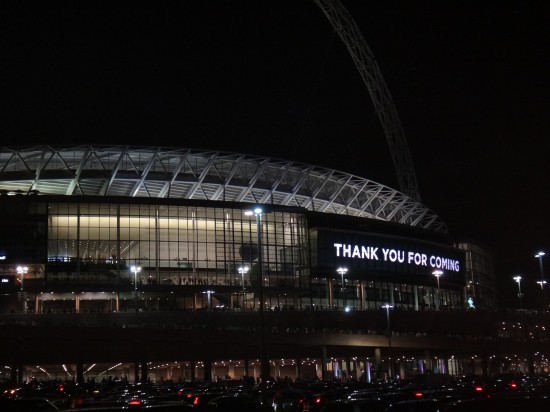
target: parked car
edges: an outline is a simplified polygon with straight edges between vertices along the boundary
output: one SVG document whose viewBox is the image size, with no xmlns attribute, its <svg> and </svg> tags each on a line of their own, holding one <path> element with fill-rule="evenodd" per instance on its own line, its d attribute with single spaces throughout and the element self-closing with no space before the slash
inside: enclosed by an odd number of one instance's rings
<svg viewBox="0 0 550 412">
<path fill-rule="evenodd" d="M 252 412 L 271 411 L 271 408 L 263 406 L 257 401 L 251 397 L 246 395 L 232 396 L 234 395 L 226 395 L 222 396 L 216 397 L 208 402 L 206 406 L 206 412 Z"/>
<path fill-rule="evenodd" d="M 326 402 L 324 406 L 321 408 L 321 412 L 384 412 L 392 405 L 389 401 L 378 399 L 355 399 L 353 400 L 345 399 L 335 400 Z"/>
</svg>

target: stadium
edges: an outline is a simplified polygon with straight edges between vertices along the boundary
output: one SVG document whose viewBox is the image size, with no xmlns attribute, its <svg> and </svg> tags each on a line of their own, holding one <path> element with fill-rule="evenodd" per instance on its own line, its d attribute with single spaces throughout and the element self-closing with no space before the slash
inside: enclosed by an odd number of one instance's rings
<svg viewBox="0 0 550 412">
<path fill-rule="evenodd" d="M 455 240 L 442 219 L 421 202 L 414 171 L 397 112 L 374 58 L 348 12 L 336 2 L 315 1 L 345 44 L 369 92 L 390 149 L 399 189 L 341 171 L 309 164 L 242 153 L 176 147 L 111 145 L 0 147 L 0 366 L 0 379 L 18 383 L 36 379 L 75 380 L 126 379 L 137 382 L 169 380 L 181 382 L 250 377 L 262 382 L 270 378 L 361 380 L 369 382 L 432 372 L 454 375 L 490 375 L 504 372 L 547 373 L 547 319 L 533 314 L 495 311 L 494 276 L 489 253 L 477 244 Z"/>
<path fill-rule="evenodd" d="M 76 378 L 111 376 L 150 379 L 209 380 L 217 376 L 261 376 L 262 358 L 271 376 L 354 378 L 370 379 L 435 370 L 454 374 L 488 370 L 492 358 L 481 339 L 496 339 L 503 331 L 494 329 L 503 319 L 468 310 L 467 293 L 468 250 L 453 244 L 442 220 L 432 211 L 398 191 L 372 181 L 333 170 L 243 154 L 154 147 L 80 146 L 72 147 L 39 147 L 1 150 L 1 281 L 2 343 L 6 377 L 25 380 L 32 376 Z"/>
</svg>

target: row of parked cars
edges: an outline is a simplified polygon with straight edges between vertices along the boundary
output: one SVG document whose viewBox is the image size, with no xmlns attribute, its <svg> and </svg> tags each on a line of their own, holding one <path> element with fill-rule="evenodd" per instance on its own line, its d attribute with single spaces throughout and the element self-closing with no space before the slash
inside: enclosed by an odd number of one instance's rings
<svg viewBox="0 0 550 412">
<path fill-rule="evenodd" d="M 546 376 L 534 376 L 506 375 L 485 379 L 434 374 L 422 374 L 408 379 L 370 383 L 362 382 L 273 380 L 261 386 L 252 380 L 227 380 L 211 383 L 187 383 L 177 384 L 169 382 L 137 384 L 118 381 L 110 381 L 99 384 L 89 383 L 79 385 L 71 382 L 34 382 L 18 387 L 6 386 L 0 398 L 0 411 L 24 411 L 28 412 L 81 410 L 91 412 L 115 412 L 143 409 L 151 411 L 232 412 L 400 412 L 522 411 L 550 411 L 550 379 Z"/>
</svg>

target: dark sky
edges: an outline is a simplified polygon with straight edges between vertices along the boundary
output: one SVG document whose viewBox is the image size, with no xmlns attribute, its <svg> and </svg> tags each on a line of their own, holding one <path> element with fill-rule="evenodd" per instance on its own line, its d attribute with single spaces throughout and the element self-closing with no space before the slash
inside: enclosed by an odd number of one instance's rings
<svg viewBox="0 0 550 412">
<path fill-rule="evenodd" d="M 9 0 L 0 5 L 2 32 L 0 129 L 3 146 L 55 144 L 121 144 L 173 146 L 249 153 L 330 167 L 397 187 L 395 173 L 383 132 L 368 93 L 349 54 L 324 15 L 312 0 L 263 0 L 128 2 L 26 2 Z M 376 59 L 398 111 L 411 152 L 423 202 L 445 219 L 453 236 L 473 238 L 493 252 L 504 302 L 517 291 L 511 275 L 523 273 L 526 296 L 540 275 L 538 263 L 533 254 L 540 249 L 550 252 L 550 169 L 547 164 L 550 153 L 550 3 L 546 1 L 443 1 L 341 0 L 354 19 Z M 546 270 L 550 279 L 550 260 Z"/>
</svg>

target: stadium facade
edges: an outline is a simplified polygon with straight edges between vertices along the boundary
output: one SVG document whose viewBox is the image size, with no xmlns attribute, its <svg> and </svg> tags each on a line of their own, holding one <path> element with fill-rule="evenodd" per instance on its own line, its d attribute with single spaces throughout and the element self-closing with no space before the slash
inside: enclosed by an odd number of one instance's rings
<svg viewBox="0 0 550 412">
<path fill-rule="evenodd" d="M 481 346 L 425 339 L 430 335 L 485 335 L 488 320 L 471 317 L 467 300 L 474 277 L 466 266 L 465 243 L 455 247 L 444 222 L 435 212 L 396 190 L 370 180 L 326 168 L 242 154 L 153 147 L 79 146 L 0 149 L 0 227 L 2 343 L 9 376 L 19 380 L 43 373 L 39 363 L 73 364 L 76 379 L 83 379 L 89 365 L 100 363 L 119 365 L 105 371 L 149 379 L 158 362 L 157 377 L 207 380 L 221 373 L 217 361 L 241 360 L 223 369 L 222 376 L 258 375 L 253 358 L 272 361 L 270 375 L 280 375 L 286 358 L 285 374 L 320 377 L 403 375 L 431 370 L 453 373 L 490 369 L 490 354 L 480 355 L 478 365 L 470 359 L 481 353 Z M 179 372 L 161 364 L 177 358 Z M 67 338 L 75 344 L 60 353 L 59 348 Z M 393 338 L 396 329 L 407 339 Z M 390 308 L 395 322 L 390 329 Z M 449 321 L 455 329 L 440 326 Z M 392 368 L 382 365 L 391 359 Z"/>
</svg>

